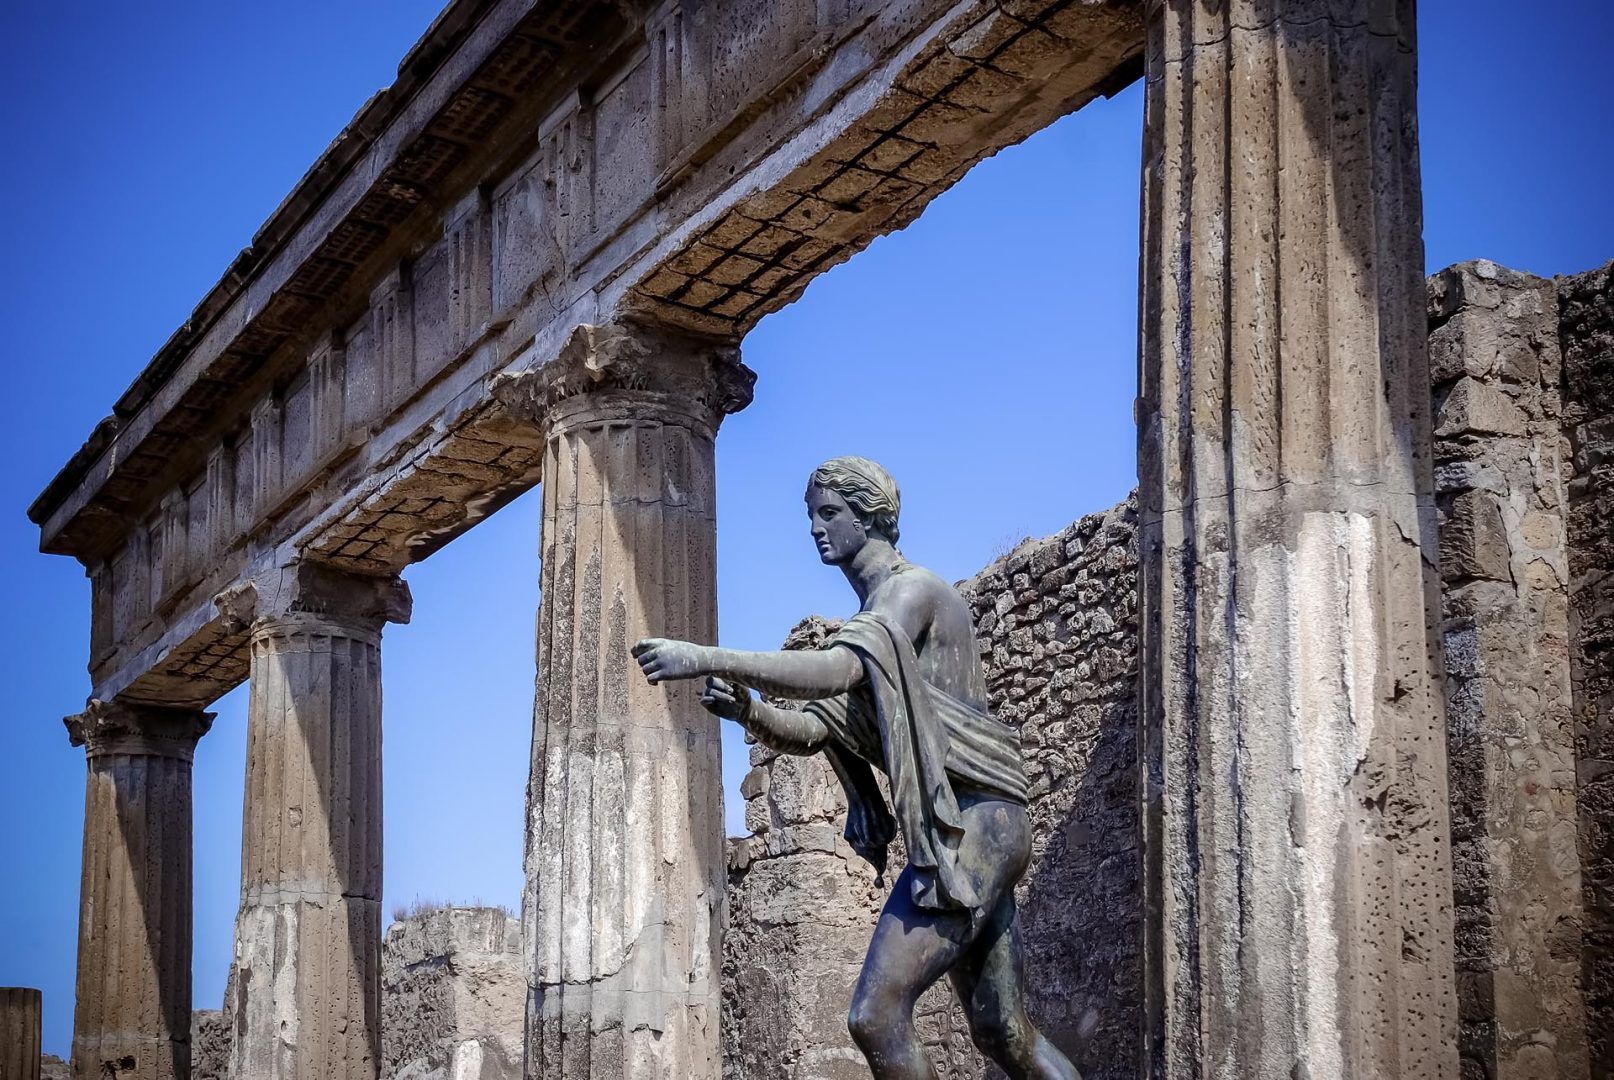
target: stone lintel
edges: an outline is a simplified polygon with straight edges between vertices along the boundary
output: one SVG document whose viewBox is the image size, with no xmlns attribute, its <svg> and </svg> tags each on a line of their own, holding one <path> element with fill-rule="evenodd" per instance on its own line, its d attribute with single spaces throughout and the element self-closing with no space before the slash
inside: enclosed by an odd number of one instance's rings
<svg viewBox="0 0 1614 1080">
<path fill-rule="evenodd" d="M 90 699 L 84 712 L 64 718 L 71 745 L 85 748 L 90 758 L 108 754 L 169 757 L 188 762 L 192 759 L 196 743 L 210 728 L 216 714 L 197 709 L 144 703 Z"/>
<path fill-rule="evenodd" d="M 345 630 L 377 634 L 385 623 L 408 624 L 412 611 L 412 598 L 407 583 L 394 576 L 370 576 L 347 573 L 308 559 L 260 575 L 219 594 L 214 603 L 229 625 L 257 633 L 289 624 L 333 624 Z"/>
<path fill-rule="evenodd" d="M 714 435 L 724 416 L 744 409 L 752 399 L 756 374 L 740 362 L 738 344 L 730 339 L 701 337 L 681 330 L 626 320 L 598 325 L 583 324 L 575 327 L 555 358 L 535 369 L 497 376 L 491 391 L 510 416 L 553 433 L 583 423 L 611 419 L 614 412 L 630 420 L 659 419 L 688 426 L 693 422 Z"/>
</svg>

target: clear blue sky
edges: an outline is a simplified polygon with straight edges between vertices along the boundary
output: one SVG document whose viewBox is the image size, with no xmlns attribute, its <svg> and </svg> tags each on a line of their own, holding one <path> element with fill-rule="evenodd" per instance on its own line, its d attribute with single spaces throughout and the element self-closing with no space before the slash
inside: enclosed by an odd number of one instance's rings
<svg viewBox="0 0 1614 1080">
<path fill-rule="evenodd" d="M 0 983 L 45 989 L 47 1049 L 65 1056 L 70 1038 L 84 766 L 58 721 L 86 696 L 88 588 L 76 562 L 42 555 L 23 510 L 359 104 L 380 85 L 438 9 L 434 0 L 281 0 L 277 3 L 64 4 L 9 0 L 0 9 L 0 205 L 5 211 L 0 277 L 9 419 L 0 433 L 0 577 L 9 612 L 0 623 L 0 672 L 8 702 L 0 739 Z M 721 635 L 728 645 L 771 648 L 802 613 L 846 611 L 845 583 L 818 565 L 805 536 L 799 498 L 805 473 L 822 457 L 854 451 L 883 460 L 905 489 L 904 548 L 948 577 L 964 577 L 1024 535 L 1041 535 L 1120 499 L 1132 485 L 1140 93 L 1135 86 L 982 165 L 910 227 L 825 276 L 793 308 L 767 319 L 745 343 L 746 359 L 760 374 L 756 404 L 728 422 L 720 440 Z M 408 575 L 416 596 L 414 624 L 389 630 L 385 649 L 387 909 L 416 897 L 517 903 L 520 885 L 521 804 L 529 742 L 538 503 L 528 495 Z M 1606 0 L 1564 0 L 1530 7 L 1500 0 L 1422 0 L 1423 126 L 1428 266 L 1482 256 L 1541 274 L 1576 272 L 1614 257 L 1614 220 L 1609 210 L 1614 12 Z M 216 1008 L 222 996 L 237 901 L 245 704 L 240 690 L 224 699 L 196 760 L 196 1003 Z M 738 832 L 737 782 L 746 764 L 737 740 L 726 747 L 731 829 Z M 844 398 L 854 379 L 870 401 L 908 403 L 896 412 Z"/>
</svg>

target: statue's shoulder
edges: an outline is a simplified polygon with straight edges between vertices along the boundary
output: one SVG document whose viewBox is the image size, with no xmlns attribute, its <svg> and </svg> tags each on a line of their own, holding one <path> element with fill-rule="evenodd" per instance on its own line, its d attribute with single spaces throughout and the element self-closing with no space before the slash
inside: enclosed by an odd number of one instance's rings
<svg viewBox="0 0 1614 1080">
<path fill-rule="evenodd" d="M 907 569 L 896 577 L 894 584 L 906 595 L 916 598 L 923 598 L 932 602 L 944 604 L 955 602 L 962 603 L 962 597 L 953 586 L 936 573 L 924 567 L 911 563 Z"/>
</svg>

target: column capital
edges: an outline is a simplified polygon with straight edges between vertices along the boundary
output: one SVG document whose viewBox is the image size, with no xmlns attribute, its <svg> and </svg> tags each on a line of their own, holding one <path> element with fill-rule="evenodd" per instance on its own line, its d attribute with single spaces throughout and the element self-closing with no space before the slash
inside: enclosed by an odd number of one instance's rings
<svg viewBox="0 0 1614 1080">
<path fill-rule="evenodd" d="M 71 745 L 85 747 L 89 758 L 110 754 L 165 757 L 191 761 L 197 741 L 209 730 L 216 714 L 198 709 L 131 702 L 90 699 L 84 712 L 63 718 Z"/>
<path fill-rule="evenodd" d="M 714 434 L 724 416 L 744 409 L 751 401 L 756 374 L 740 362 L 737 343 L 694 336 L 682 331 L 639 322 L 620 321 L 598 325 L 583 324 L 575 328 L 555 358 L 534 370 L 504 374 L 494 379 L 493 394 L 512 416 L 553 434 L 578 426 L 612 420 L 655 420 L 702 428 Z"/>
<path fill-rule="evenodd" d="M 215 605 L 226 622 L 236 629 L 251 629 L 253 635 L 296 627 L 316 631 L 375 636 L 387 622 L 407 624 L 412 616 L 412 599 L 408 585 L 399 576 L 369 576 L 345 572 L 311 560 L 301 560 L 254 577 L 215 596 Z"/>
</svg>

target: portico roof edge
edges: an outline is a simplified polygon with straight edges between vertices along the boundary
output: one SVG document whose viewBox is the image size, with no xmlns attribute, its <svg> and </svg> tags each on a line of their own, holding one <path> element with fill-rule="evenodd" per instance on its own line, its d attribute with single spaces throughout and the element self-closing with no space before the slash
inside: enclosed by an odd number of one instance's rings
<svg viewBox="0 0 1614 1080">
<path fill-rule="evenodd" d="M 138 413 L 169 380 L 195 344 L 269 264 L 310 215 L 347 177 L 352 167 L 403 110 L 497 0 L 452 0 L 401 59 L 394 82 L 371 96 L 326 147 L 193 310 L 116 400 L 111 414 L 99 421 L 85 441 L 29 505 L 27 515 L 34 524 L 43 526 L 106 450 L 126 419 Z"/>
</svg>

